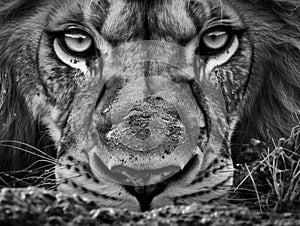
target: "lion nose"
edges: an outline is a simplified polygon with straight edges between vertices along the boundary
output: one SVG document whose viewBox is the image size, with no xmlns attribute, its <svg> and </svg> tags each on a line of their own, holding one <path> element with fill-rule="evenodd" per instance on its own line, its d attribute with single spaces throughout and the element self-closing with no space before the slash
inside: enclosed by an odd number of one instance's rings
<svg viewBox="0 0 300 226">
<path fill-rule="evenodd" d="M 169 166 L 157 169 L 142 170 L 138 170 L 121 165 L 117 165 L 119 166 L 113 166 L 111 170 L 114 174 L 116 178 L 120 183 L 124 183 L 126 185 L 137 187 L 141 187 L 158 184 L 166 180 L 171 177 L 177 173 L 181 170 L 181 168 L 177 166 Z"/>
</svg>

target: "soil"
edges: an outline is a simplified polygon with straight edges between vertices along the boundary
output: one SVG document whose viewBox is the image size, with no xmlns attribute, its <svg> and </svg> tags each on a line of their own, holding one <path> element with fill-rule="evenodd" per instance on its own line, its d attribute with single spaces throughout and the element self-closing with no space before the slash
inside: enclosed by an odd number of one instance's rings
<svg viewBox="0 0 300 226">
<path fill-rule="evenodd" d="M 300 213 L 285 213 L 279 214 L 265 213 L 261 213 L 257 211 L 252 211 L 247 208 L 234 205 L 205 205 L 193 204 L 189 206 L 169 206 L 144 213 L 134 212 L 112 208 L 102 208 L 92 201 L 76 196 L 69 196 L 59 193 L 34 187 L 19 189 L 3 188 L 0 193 L 0 225 L 24 226 L 28 225 L 32 226 L 39 225 L 73 225 L 132 225 L 157 225 L 161 226 L 174 225 L 182 225 L 219 226 L 224 225 L 228 226 L 232 225 L 236 226 L 241 225 L 300 225 Z"/>
</svg>

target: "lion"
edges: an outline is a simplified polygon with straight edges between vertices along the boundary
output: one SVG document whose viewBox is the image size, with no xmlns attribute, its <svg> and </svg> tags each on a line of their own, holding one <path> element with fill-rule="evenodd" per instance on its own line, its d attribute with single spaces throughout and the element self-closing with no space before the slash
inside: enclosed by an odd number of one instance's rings
<svg viewBox="0 0 300 226">
<path fill-rule="evenodd" d="M 144 211 L 168 205 L 198 203 L 213 203 L 222 201 L 232 186 L 235 158 L 251 138 L 266 140 L 270 137 L 275 139 L 288 136 L 291 129 L 297 122 L 300 106 L 300 2 L 293 0 L 192 0 L 139 1 L 123 0 L 75 0 L 58 1 L 0 0 L 0 155 L 2 172 L 21 171 L 33 164 L 36 168 L 50 166 L 54 170 L 57 189 L 62 192 L 87 197 L 105 206 Z"/>
</svg>

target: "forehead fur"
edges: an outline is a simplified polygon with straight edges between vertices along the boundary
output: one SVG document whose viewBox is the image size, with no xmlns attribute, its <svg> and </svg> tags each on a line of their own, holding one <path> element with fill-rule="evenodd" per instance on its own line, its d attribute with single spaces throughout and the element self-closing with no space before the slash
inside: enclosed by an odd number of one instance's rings
<svg viewBox="0 0 300 226">
<path fill-rule="evenodd" d="M 154 31 L 160 30 L 166 34 L 171 33 L 176 36 L 173 31 L 181 32 L 187 37 L 195 34 L 196 28 L 202 21 L 211 16 L 217 16 L 225 19 L 229 16 L 236 17 L 228 7 L 228 5 L 232 6 L 245 21 L 250 23 L 256 20 L 260 21 L 259 17 L 264 17 L 265 20 L 272 20 L 274 15 L 287 23 L 297 25 L 294 19 L 299 9 L 299 1 L 291 0 L 245 0 L 241 1 L 227 0 L 193 0 L 168 0 L 160 1 L 156 0 L 146 1 L 122 0 L 102 0 L 64 1 L 58 0 L 48 1 L 44 0 L 40 1 L 34 0 L 0 0 L 0 23 L 13 17 L 20 17 L 26 14 L 34 13 L 34 10 L 38 7 L 44 8 L 50 15 L 56 24 L 66 21 L 70 22 L 74 21 L 83 23 L 87 21 L 102 32 L 112 39 L 120 39 L 120 35 L 131 34 L 131 36 L 145 35 L 150 31 L 145 31 L 141 28 L 147 26 Z M 192 14 L 199 20 L 193 20 Z M 255 16 L 248 14 L 252 14 L 255 12 Z M 144 17 L 147 13 L 148 18 Z"/>
<path fill-rule="evenodd" d="M 187 0 L 141 1 L 136 1 L 120 0 L 116 1 L 108 0 L 87 0 L 85 1 L 65 1 L 62 3 L 55 2 L 45 9 L 49 15 L 45 30 L 63 30 L 65 25 L 69 23 L 80 23 L 86 26 L 94 29 L 106 39 L 114 43 L 140 39 L 144 40 L 153 39 L 157 40 L 161 39 L 178 42 L 187 41 L 196 36 L 203 27 L 208 23 L 215 20 L 221 20 L 225 23 L 229 23 L 235 26 L 241 26 L 239 16 L 228 5 L 225 1 L 214 1 L 210 0 L 194 1 Z"/>
</svg>

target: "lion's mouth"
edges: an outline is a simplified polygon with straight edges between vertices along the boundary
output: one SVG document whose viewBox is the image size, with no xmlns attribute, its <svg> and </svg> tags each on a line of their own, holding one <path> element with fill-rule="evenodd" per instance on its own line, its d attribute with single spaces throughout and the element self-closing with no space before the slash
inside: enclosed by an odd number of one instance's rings
<svg viewBox="0 0 300 226">
<path fill-rule="evenodd" d="M 150 209 L 153 198 L 162 193 L 171 183 L 175 183 L 188 174 L 197 166 L 199 165 L 200 160 L 198 155 L 194 155 L 182 169 L 178 167 L 174 166 L 170 166 L 159 169 L 147 170 L 139 171 L 123 167 L 116 167 L 111 170 L 109 170 L 105 164 L 101 160 L 98 156 L 94 156 L 94 160 L 95 160 L 98 167 L 98 172 L 102 171 L 106 178 L 109 178 L 115 182 L 119 183 L 126 191 L 137 199 L 140 204 L 141 211 L 145 211 Z M 157 177 L 152 182 L 149 178 L 154 178 Z"/>
<path fill-rule="evenodd" d="M 124 185 L 125 188 L 127 192 L 136 197 L 140 204 L 141 210 L 141 211 L 145 211 L 150 209 L 153 198 L 161 193 L 167 188 L 169 184 L 174 183 L 179 180 L 190 172 L 199 162 L 198 156 L 196 154 L 184 167 L 183 169 L 172 175 L 172 176 L 165 180 L 159 183 L 150 185 L 142 186 L 129 186 Z"/>
</svg>

